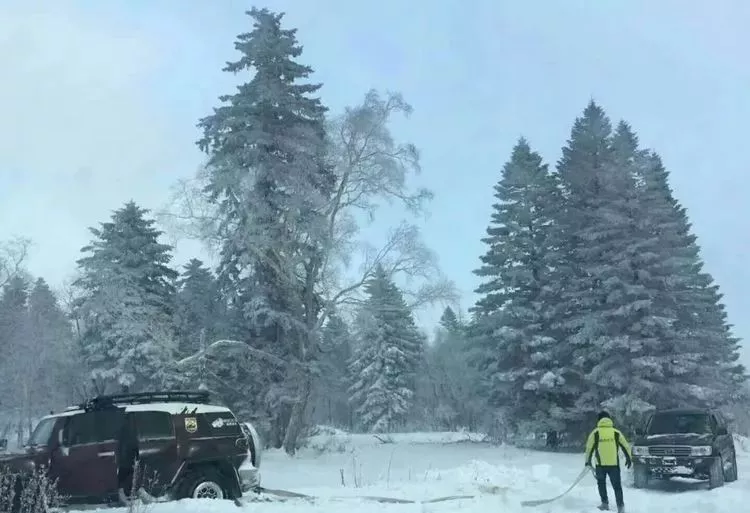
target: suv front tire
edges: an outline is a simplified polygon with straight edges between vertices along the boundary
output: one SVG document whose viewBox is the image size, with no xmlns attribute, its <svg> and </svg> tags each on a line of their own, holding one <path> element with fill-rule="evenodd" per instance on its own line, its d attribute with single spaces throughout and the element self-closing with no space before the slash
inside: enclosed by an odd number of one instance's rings
<svg viewBox="0 0 750 513">
<path fill-rule="evenodd" d="M 723 459 L 721 456 L 717 456 L 712 463 L 709 472 L 709 489 L 721 487 L 725 484 L 725 472 L 723 466 Z"/>
<path fill-rule="evenodd" d="M 736 452 L 732 450 L 732 454 L 730 462 L 732 467 L 727 471 L 724 472 L 724 478 L 725 482 L 735 482 L 738 478 L 738 474 Z"/>
</svg>

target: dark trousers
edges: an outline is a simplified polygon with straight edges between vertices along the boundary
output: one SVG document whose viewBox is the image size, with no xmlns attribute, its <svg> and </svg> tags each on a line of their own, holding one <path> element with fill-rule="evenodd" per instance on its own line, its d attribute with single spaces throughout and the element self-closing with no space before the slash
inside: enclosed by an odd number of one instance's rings
<svg viewBox="0 0 750 513">
<path fill-rule="evenodd" d="M 598 489 L 601 501 L 604 505 L 609 503 L 608 499 L 606 478 L 608 476 L 615 493 L 616 506 L 623 506 L 624 504 L 620 468 L 619 466 L 596 466 L 596 477 Z"/>
<path fill-rule="evenodd" d="M 123 489 L 126 496 L 130 496 L 132 492 L 132 488 L 134 473 L 133 467 L 120 467 L 118 470 L 118 488 Z"/>
</svg>

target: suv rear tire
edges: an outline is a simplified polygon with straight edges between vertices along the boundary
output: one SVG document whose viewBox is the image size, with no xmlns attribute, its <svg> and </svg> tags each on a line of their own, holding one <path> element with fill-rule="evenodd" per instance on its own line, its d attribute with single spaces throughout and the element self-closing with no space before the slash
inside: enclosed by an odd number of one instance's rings
<svg viewBox="0 0 750 513">
<path fill-rule="evenodd" d="M 723 465 L 723 459 L 721 456 L 717 456 L 712 463 L 709 470 L 709 489 L 719 488 L 723 486 L 725 482 L 725 477 Z"/>
<path fill-rule="evenodd" d="M 225 499 L 229 498 L 229 492 L 222 475 L 215 469 L 209 467 L 205 467 L 189 471 L 188 475 L 183 478 L 178 493 L 178 498 Z"/>
</svg>

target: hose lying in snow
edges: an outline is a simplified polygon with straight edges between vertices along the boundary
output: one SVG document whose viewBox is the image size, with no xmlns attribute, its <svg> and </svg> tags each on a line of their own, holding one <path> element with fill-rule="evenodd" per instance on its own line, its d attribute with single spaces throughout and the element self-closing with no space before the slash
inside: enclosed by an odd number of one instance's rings
<svg viewBox="0 0 750 513">
<path fill-rule="evenodd" d="M 423 504 L 443 502 L 454 500 L 474 499 L 476 496 L 472 495 L 455 495 L 419 501 L 415 500 L 374 496 L 335 496 L 326 498 L 339 500 L 350 499 L 355 499 L 366 500 L 383 503 L 408 504 L 414 504 L 419 503 Z M 261 492 L 286 498 L 291 498 L 311 500 L 317 499 L 317 497 L 299 493 L 283 490 L 261 488 Z"/>
<path fill-rule="evenodd" d="M 523 501 L 521 503 L 522 506 L 537 506 L 553 502 L 563 497 L 579 484 L 590 471 L 589 467 L 584 467 L 584 468 L 576 479 L 567 490 L 555 497 L 548 499 L 539 500 Z"/>
</svg>

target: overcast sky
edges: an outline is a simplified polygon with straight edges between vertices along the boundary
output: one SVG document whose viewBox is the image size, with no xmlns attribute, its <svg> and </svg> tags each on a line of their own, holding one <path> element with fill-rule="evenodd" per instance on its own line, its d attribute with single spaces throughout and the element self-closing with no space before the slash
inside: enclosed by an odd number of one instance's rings
<svg viewBox="0 0 750 513">
<path fill-rule="evenodd" d="M 422 151 L 424 172 L 419 180 L 437 194 L 424 228 L 427 240 L 439 255 L 443 269 L 464 291 L 463 308 L 470 306 L 477 281 L 471 273 L 485 249 L 480 241 L 489 220 L 493 187 L 516 139 L 522 134 L 554 166 L 574 120 L 593 97 L 615 121 L 623 117 L 633 125 L 644 145 L 658 150 L 670 170 L 676 195 L 688 209 L 708 267 L 724 292 L 731 320 L 739 337 L 750 338 L 747 220 L 750 216 L 746 120 L 750 119 L 750 70 L 746 52 L 750 45 L 750 2 L 682 0 L 535 1 L 459 0 L 354 2 L 350 0 L 270 0 L 257 6 L 286 11 L 286 26 L 296 27 L 305 49 L 302 60 L 316 69 L 315 80 L 323 82 L 322 99 L 335 112 L 360 100 L 368 88 L 400 90 L 416 109 L 411 120 L 398 124 L 399 136 L 413 140 Z M 80 247 L 89 241 L 87 227 L 98 224 L 129 199 L 154 210 L 163 206 L 175 180 L 192 175 L 202 159 L 195 146 L 197 120 L 211 111 L 219 95 L 232 91 L 233 79 L 219 69 L 236 55 L 232 46 L 236 34 L 249 30 L 249 2 L 205 0 L 3 0 L 0 5 L 0 238 L 23 234 L 34 240 L 30 269 L 56 286 L 71 275 Z M 181 264 L 194 255 L 194 246 L 180 244 L 176 259 Z"/>
</svg>

